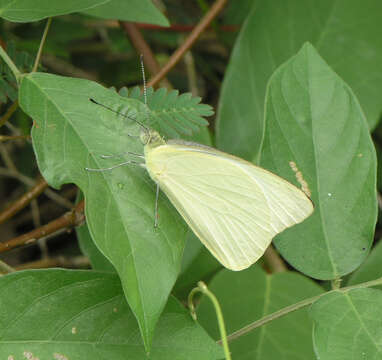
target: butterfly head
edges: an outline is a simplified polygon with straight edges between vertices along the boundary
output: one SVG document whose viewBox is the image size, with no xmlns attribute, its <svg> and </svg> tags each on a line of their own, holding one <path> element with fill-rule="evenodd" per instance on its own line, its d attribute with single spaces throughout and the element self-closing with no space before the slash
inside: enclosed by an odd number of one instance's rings
<svg viewBox="0 0 382 360">
<path fill-rule="evenodd" d="M 165 140 L 162 138 L 158 132 L 152 129 L 143 129 L 140 135 L 140 139 L 142 143 L 145 147 L 154 148 L 161 145 L 165 144 Z"/>
</svg>

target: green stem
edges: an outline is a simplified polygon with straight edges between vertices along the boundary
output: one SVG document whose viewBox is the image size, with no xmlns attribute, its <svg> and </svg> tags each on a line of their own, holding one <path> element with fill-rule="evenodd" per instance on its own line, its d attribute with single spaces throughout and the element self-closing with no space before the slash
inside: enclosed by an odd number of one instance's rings
<svg viewBox="0 0 382 360">
<path fill-rule="evenodd" d="M 41 39 L 37 55 L 36 54 L 35 62 L 33 67 L 32 72 L 36 72 L 41 58 L 43 47 L 45 43 L 48 31 L 52 21 L 52 17 L 48 18 L 47 23 L 46 23 L 43 35 Z"/>
<path fill-rule="evenodd" d="M 21 73 L 19 70 L 8 55 L 2 47 L 1 45 L 0 47 L 0 56 L 3 60 L 9 67 L 13 73 L 16 79 L 17 81 L 21 75 Z"/>
<path fill-rule="evenodd" d="M 333 290 L 324 293 L 317 296 L 306 299 L 292 305 L 286 307 L 277 311 L 258 320 L 248 325 L 229 335 L 226 340 L 231 341 L 271 321 L 276 319 L 309 305 L 313 303 L 323 296 L 325 296 L 333 292 L 346 292 L 353 289 L 360 288 L 364 288 L 382 285 L 382 278 L 380 278 L 375 280 L 355 285 Z M 223 339 L 216 342 L 220 344 L 223 343 Z"/>
<path fill-rule="evenodd" d="M 197 292 L 201 292 L 209 297 L 215 308 L 216 313 L 221 337 L 221 343 L 222 343 L 226 359 L 231 360 L 231 355 L 229 349 L 224 321 L 224 319 L 219 302 L 213 293 L 209 291 L 205 283 L 201 281 L 198 282 L 198 287 L 194 288 L 190 293 L 188 298 L 188 302 L 192 317 L 196 320 L 195 308 L 193 304 L 193 297 Z"/>
</svg>

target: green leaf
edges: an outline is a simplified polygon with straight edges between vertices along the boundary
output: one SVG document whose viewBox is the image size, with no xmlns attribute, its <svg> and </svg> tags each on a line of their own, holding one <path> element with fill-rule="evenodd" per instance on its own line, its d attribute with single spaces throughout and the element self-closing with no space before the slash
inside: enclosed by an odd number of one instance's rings
<svg viewBox="0 0 382 360">
<path fill-rule="evenodd" d="M 224 269 L 216 276 L 208 287 L 217 297 L 222 309 L 228 334 L 234 332 L 255 321 L 280 309 L 302 300 L 323 293 L 322 289 L 312 281 L 296 273 L 290 272 L 279 273 L 274 275 L 268 275 L 256 264 L 249 269 L 239 272 L 232 272 Z M 312 359 L 314 355 L 311 332 L 312 324 L 306 308 L 302 308 L 252 331 L 228 343 L 234 360 L 246 359 L 287 360 L 306 359 Z M 197 310 L 198 320 L 201 324 L 214 339 L 220 339 L 215 316 L 215 312 L 208 298 L 203 297 Z"/>
<path fill-rule="evenodd" d="M 365 262 L 351 275 L 347 283 L 347 286 L 358 284 L 368 281 L 374 280 L 382 277 L 382 269 L 381 265 L 382 261 L 382 241 L 379 241 L 375 247 L 373 248 Z M 379 287 L 381 290 L 382 288 L 380 285 Z"/>
<path fill-rule="evenodd" d="M 82 11 L 108 2 L 111 0 L 67 0 L 63 1 L 41 0 L 32 0 L 34 1 L 26 0 L 2 0 L 0 3 L 0 17 L 1 17 L 9 21 L 18 22 L 28 22 L 37 21 L 45 18 L 68 14 L 75 12 Z"/>
<path fill-rule="evenodd" d="M 44 360 L 61 359 L 81 360 L 128 359 L 148 359 L 139 332 L 139 327 L 125 301 L 118 277 L 112 274 L 89 271 L 56 270 L 39 270 L 18 272 L 0 278 L 0 358 L 17 360 L 34 359 Z M 171 297 L 158 324 L 158 330 L 154 338 L 150 354 L 150 360 L 161 360 L 176 359 L 180 360 L 203 359 L 208 360 L 221 358 L 221 350 L 191 318 L 181 304 Z"/>
<path fill-rule="evenodd" d="M 370 127 L 374 127 L 379 119 L 382 107 L 382 83 L 379 76 L 382 62 L 382 38 L 380 34 L 380 15 L 382 11 L 382 2 L 375 0 L 341 0 L 333 2 L 332 0 L 309 1 L 291 0 L 258 0 L 255 4 L 240 32 L 225 75 L 218 111 L 217 128 L 217 144 L 220 149 L 250 160 L 256 159 L 260 149 L 263 130 L 264 102 L 267 82 L 276 68 L 296 54 L 303 44 L 308 41 L 312 43 L 325 60 L 351 87 L 360 101 Z"/>
<path fill-rule="evenodd" d="M 308 184 L 315 207 L 314 214 L 302 223 L 284 231 L 276 237 L 274 243 L 285 259 L 296 268 L 312 277 L 320 279 L 331 279 L 339 277 L 352 271 L 363 262 L 372 244 L 377 213 L 376 186 L 376 158 L 375 151 L 362 110 L 353 92 L 328 66 L 310 44 L 306 44 L 297 55 L 279 68 L 271 78 L 266 98 L 265 131 L 261 159 L 261 165 L 298 185 L 294 174 L 288 162 L 294 161 Z"/>
<path fill-rule="evenodd" d="M 85 195 L 87 225 L 97 247 L 113 265 L 119 274 L 127 300 L 138 321 L 145 344 L 149 350 L 155 326 L 163 309 L 180 269 L 183 249 L 187 230 L 184 222 L 162 193 L 159 199 L 159 227 L 154 228 L 155 185 L 141 166 L 132 165 L 122 166 L 111 171 L 99 172 L 89 172 L 84 168 L 103 168 L 118 164 L 131 158 L 127 155 L 120 158 L 102 159 L 100 155 L 120 154 L 128 151 L 143 154 L 143 147 L 138 138 L 132 137 L 139 134 L 140 128 L 135 122 L 91 102 L 89 97 L 114 109 L 123 108 L 128 111 L 128 115 L 141 120 L 140 116 L 147 113 L 147 107 L 136 100 L 122 98 L 113 91 L 87 80 L 68 78 L 39 73 L 35 73 L 23 77 L 20 87 L 20 104 L 23 110 L 34 119 L 32 136 L 39 169 L 49 184 L 57 188 L 66 183 L 76 183 Z"/>
<path fill-rule="evenodd" d="M 382 311 L 382 293 L 380 290 L 363 288 L 365 289 L 355 289 L 345 292 L 335 292 L 322 297 L 311 306 L 311 315 L 315 322 L 313 336 L 314 346 L 317 357 L 321 360 L 373 359 L 375 360 L 382 359 L 382 329 L 381 325 Z"/>
<path fill-rule="evenodd" d="M 105 19 L 113 19 L 125 21 L 140 22 L 165 26 L 169 26 L 169 23 L 167 19 L 150 0 L 112 0 L 103 5 L 98 6 L 83 12 L 89 15 Z"/>
<path fill-rule="evenodd" d="M 156 130 L 161 134 L 171 138 L 176 138 L 182 135 L 190 136 L 194 133 L 198 132 L 201 126 L 207 126 L 208 122 L 203 117 L 212 115 L 213 111 L 211 106 L 204 104 L 200 104 L 201 97 L 192 97 L 192 93 L 185 93 L 180 95 L 176 89 L 169 92 L 164 87 L 154 91 L 153 88 L 147 88 L 147 105 L 151 111 L 147 113 L 147 121 L 148 125 Z M 120 95 L 138 100 L 144 102 L 144 97 L 138 86 L 130 90 L 124 88 L 120 90 Z"/>
</svg>

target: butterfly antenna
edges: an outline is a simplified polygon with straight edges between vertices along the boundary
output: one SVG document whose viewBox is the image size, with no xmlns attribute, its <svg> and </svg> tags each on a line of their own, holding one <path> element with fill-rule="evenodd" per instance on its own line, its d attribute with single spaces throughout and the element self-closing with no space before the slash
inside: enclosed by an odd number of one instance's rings
<svg viewBox="0 0 382 360">
<path fill-rule="evenodd" d="M 140 57 L 140 62 L 142 75 L 143 81 L 143 88 L 144 102 L 146 106 L 147 104 L 147 90 L 146 81 L 144 65 L 143 60 L 143 54 L 141 54 Z"/>
<path fill-rule="evenodd" d="M 92 98 L 88 99 L 93 103 L 102 107 L 106 109 L 115 113 L 115 114 L 123 116 L 129 119 L 134 121 L 139 125 L 146 131 L 148 132 L 149 130 L 144 124 L 134 118 L 131 117 L 125 114 L 119 112 L 106 105 L 102 104 L 98 102 Z"/>
</svg>

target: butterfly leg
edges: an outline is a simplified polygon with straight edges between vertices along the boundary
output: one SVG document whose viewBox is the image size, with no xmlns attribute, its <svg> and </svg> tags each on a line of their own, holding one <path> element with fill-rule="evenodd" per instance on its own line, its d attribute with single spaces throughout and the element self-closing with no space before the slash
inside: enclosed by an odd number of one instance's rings
<svg viewBox="0 0 382 360">
<path fill-rule="evenodd" d="M 130 160 L 113 166 L 112 167 L 96 169 L 98 168 L 87 168 L 86 166 L 85 170 L 88 171 L 99 172 L 112 170 L 119 167 L 129 164 L 140 165 L 144 165 L 140 163 L 135 161 Z"/>
<path fill-rule="evenodd" d="M 121 157 L 125 155 L 132 155 L 140 158 L 144 158 L 144 155 L 140 154 L 139 154 L 132 152 L 127 151 L 127 152 L 122 153 L 118 154 L 108 155 L 101 155 L 99 156 L 103 159 L 107 159 L 117 157 Z"/>
<path fill-rule="evenodd" d="M 159 185 L 157 182 L 156 187 L 156 195 L 155 204 L 154 221 L 154 227 L 155 229 L 158 225 L 158 207 L 159 191 Z"/>
</svg>

